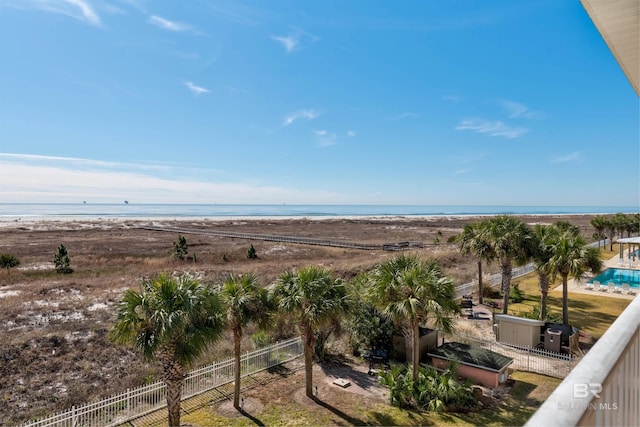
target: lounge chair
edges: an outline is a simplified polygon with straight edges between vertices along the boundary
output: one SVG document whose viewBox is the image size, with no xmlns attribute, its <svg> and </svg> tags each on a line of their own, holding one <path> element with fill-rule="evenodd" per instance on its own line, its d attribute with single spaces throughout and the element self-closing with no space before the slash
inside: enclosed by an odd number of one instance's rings
<svg viewBox="0 0 640 427">
<path fill-rule="evenodd" d="M 616 286 L 612 283 L 609 284 L 610 290 L 614 291 L 612 292 L 614 293 L 622 293 L 622 288 L 620 286 Z M 613 289 L 612 287 L 613 285 Z"/>
<path fill-rule="evenodd" d="M 587 282 L 585 286 L 586 289 L 589 290 L 594 290 L 594 285 L 595 283 Z M 599 286 L 599 282 L 596 281 L 596 283 L 598 283 Z"/>
<path fill-rule="evenodd" d="M 609 292 L 614 293 L 616 292 L 616 288 L 613 282 L 609 282 L 607 286 L 608 293 Z"/>
<path fill-rule="evenodd" d="M 629 294 L 630 289 L 630 285 L 627 283 L 623 283 L 622 286 L 622 292 L 625 294 Z"/>
<path fill-rule="evenodd" d="M 604 292 L 608 291 L 608 285 L 606 284 L 600 284 L 599 287 L 599 291 Z"/>
</svg>

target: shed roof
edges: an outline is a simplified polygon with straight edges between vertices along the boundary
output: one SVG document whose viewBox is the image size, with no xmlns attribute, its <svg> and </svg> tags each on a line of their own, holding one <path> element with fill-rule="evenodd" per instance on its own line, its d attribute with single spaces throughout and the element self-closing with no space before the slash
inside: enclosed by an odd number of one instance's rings
<svg viewBox="0 0 640 427">
<path fill-rule="evenodd" d="M 467 344 L 455 342 L 449 342 L 428 353 L 429 356 L 436 357 L 466 365 L 477 367 L 494 372 L 498 372 L 507 366 L 513 363 L 513 359 L 490 350 L 478 347 L 473 347 Z"/>
<path fill-rule="evenodd" d="M 495 315 L 495 318 L 497 321 L 502 320 L 507 321 L 513 323 L 523 324 L 533 326 L 544 326 L 546 322 L 540 320 L 524 318 L 510 315 L 501 314 L 499 315 Z"/>
</svg>

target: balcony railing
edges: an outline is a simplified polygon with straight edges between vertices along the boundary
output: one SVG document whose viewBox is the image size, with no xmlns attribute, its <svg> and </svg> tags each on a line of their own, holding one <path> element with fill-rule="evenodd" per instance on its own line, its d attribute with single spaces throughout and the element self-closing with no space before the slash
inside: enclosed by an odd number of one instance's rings
<svg viewBox="0 0 640 427">
<path fill-rule="evenodd" d="M 527 423 L 527 427 L 548 426 L 640 426 L 640 298 L 636 297 L 630 304 L 549 397 Z"/>
</svg>

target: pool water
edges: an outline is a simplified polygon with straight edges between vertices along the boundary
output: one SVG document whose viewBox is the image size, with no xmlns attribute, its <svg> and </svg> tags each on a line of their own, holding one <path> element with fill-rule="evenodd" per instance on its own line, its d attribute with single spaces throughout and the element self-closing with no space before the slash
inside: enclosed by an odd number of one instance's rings
<svg viewBox="0 0 640 427">
<path fill-rule="evenodd" d="M 590 280 L 589 279 L 589 284 L 598 281 L 602 284 L 608 284 L 609 282 L 613 282 L 615 286 L 622 286 L 623 283 L 628 283 L 631 288 L 640 288 L 640 270 L 619 269 L 615 268 L 610 268 L 605 270 L 597 276 Z"/>
</svg>

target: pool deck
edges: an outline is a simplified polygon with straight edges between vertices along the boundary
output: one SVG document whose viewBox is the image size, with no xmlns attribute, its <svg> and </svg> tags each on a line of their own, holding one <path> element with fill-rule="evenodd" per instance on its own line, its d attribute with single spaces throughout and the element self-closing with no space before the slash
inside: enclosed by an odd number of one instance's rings
<svg viewBox="0 0 640 427">
<path fill-rule="evenodd" d="M 604 297 L 615 298 L 620 298 L 632 300 L 637 296 L 640 295 L 640 291 L 636 290 L 636 295 L 629 295 L 621 293 L 614 293 L 607 291 L 600 291 L 598 288 L 594 289 L 587 289 L 585 285 L 589 278 L 584 278 L 580 283 L 574 279 L 570 279 L 568 282 L 568 292 L 596 295 Z M 610 268 L 640 270 L 640 266 L 638 261 L 629 269 L 628 260 L 625 256 L 623 264 L 619 264 L 619 255 L 617 255 L 604 262 L 603 269 Z M 553 289 L 562 292 L 562 285 L 561 285 Z"/>
</svg>

